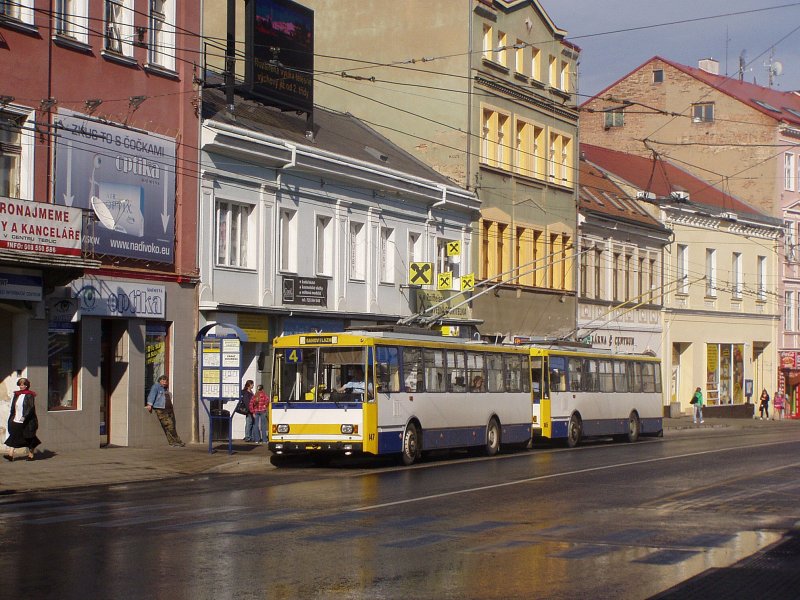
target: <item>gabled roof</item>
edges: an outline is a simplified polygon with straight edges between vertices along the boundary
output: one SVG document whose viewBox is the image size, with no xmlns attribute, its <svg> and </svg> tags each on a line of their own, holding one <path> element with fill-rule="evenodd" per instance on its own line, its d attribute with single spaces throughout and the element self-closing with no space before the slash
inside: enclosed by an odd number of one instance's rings
<svg viewBox="0 0 800 600">
<path fill-rule="evenodd" d="M 753 206 L 715 187 L 710 183 L 694 176 L 687 171 L 663 158 L 643 157 L 588 144 L 580 143 L 580 156 L 590 163 L 613 175 L 644 192 L 651 192 L 659 198 L 669 198 L 672 192 L 688 192 L 690 204 L 699 204 L 721 212 L 734 212 L 740 215 L 771 222 L 775 220 Z"/>
<path fill-rule="evenodd" d="M 310 140 L 305 134 L 309 127 L 305 114 L 299 115 L 295 112 L 284 112 L 255 101 L 249 100 L 237 95 L 234 114 L 229 111 L 223 90 L 208 88 L 203 91 L 203 118 L 238 126 L 295 143 L 311 146 L 329 152 L 428 180 L 435 183 L 458 187 L 455 183 L 404 150 L 352 115 L 315 107 L 313 129 Z"/>
<path fill-rule="evenodd" d="M 800 127 L 800 94 L 793 91 L 782 91 L 739 80 L 734 77 L 713 74 L 696 67 L 691 67 L 674 62 L 659 56 L 655 56 L 650 59 L 597 94 L 587 102 L 600 97 L 608 90 L 621 81 L 655 61 L 660 61 L 737 100 L 757 111 L 777 121 L 789 123 Z"/>
<path fill-rule="evenodd" d="M 605 175 L 603 171 L 581 158 L 579 168 L 579 212 L 601 214 L 617 220 L 624 220 L 648 226 L 661 228 L 660 222 L 651 215 L 640 205 L 639 201 L 629 196 Z"/>
</svg>

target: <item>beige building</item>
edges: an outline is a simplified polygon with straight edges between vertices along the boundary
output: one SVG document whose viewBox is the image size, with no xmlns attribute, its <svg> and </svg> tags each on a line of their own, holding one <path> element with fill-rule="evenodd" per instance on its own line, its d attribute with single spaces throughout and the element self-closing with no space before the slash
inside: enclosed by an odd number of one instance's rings
<svg viewBox="0 0 800 600">
<path fill-rule="evenodd" d="M 688 413 L 692 391 L 700 385 L 710 410 L 721 416 L 750 414 L 746 394 L 751 390 L 755 400 L 763 387 L 773 391 L 777 375 L 777 351 L 780 313 L 777 280 L 778 262 L 775 250 L 782 233 L 782 223 L 740 200 L 711 186 L 668 161 L 641 157 L 582 143 L 581 151 L 588 161 L 599 168 L 630 194 L 648 201 L 657 212 L 660 221 L 671 232 L 672 240 L 664 255 L 662 299 L 662 331 L 661 353 L 665 388 L 665 402 Z"/>
<path fill-rule="evenodd" d="M 352 114 L 459 185 L 477 194 L 483 208 L 472 228 L 472 261 L 446 255 L 444 244 L 434 266 L 437 273 L 452 272 L 452 295 L 459 294 L 464 264 L 473 263 L 476 282 L 473 316 L 484 321 L 480 332 L 489 335 L 562 335 L 574 329 L 576 308 L 574 250 L 576 226 L 577 113 L 575 97 L 578 49 L 564 40 L 566 32 L 555 25 L 537 0 L 407 0 L 389 5 L 380 0 L 306 0 L 300 3 L 314 10 L 314 104 Z M 206 3 L 204 18 L 206 36 L 225 39 L 224 5 Z M 241 42 L 245 19 L 237 18 L 237 40 Z M 430 215 L 433 227 L 444 218 L 435 208 Z M 502 285 L 481 297 L 476 294 L 499 281 Z"/>
</svg>

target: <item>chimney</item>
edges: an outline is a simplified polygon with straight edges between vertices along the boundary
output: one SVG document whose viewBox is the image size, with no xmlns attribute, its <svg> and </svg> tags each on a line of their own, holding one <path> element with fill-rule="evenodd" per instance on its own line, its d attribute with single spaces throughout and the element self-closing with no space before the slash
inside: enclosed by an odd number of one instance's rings
<svg viewBox="0 0 800 600">
<path fill-rule="evenodd" d="M 707 58 L 699 60 L 698 67 L 702 70 L 711 74 L 719 75 L 719 61 L 712 58 Z"/>
</svg>

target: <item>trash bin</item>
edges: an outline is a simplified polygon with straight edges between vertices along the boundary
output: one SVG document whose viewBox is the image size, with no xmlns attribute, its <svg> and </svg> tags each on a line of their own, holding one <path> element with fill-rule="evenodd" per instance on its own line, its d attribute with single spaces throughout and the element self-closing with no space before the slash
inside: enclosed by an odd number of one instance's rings
<svg viewBox="0 0 800 600">
<path fill-rule="evenodd" d="M 212 437 L 212 441 L 228 441 L 229 432 L 230 414 L 229 410 L 215 408 L 210 410 L 211 417 Z"/>
</svg>

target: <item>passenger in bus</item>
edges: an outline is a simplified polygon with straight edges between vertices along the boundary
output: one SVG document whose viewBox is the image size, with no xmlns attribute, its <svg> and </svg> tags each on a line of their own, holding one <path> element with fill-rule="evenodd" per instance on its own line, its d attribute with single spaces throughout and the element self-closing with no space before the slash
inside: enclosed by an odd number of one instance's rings
<svg viewBox="0 0 800 600">
<path fill-rule="evenodd" d="M 484 381 L 482 375 L 476 375 L 473 379 L 470 388 L 470 392 L 484 392 Z"/>
<path fill-rule="evenodd" d="M 374 396 L 374 391 L 372 382 L 366 385 L 363 368 L 360 367 L 356 367 L 353 373 L 353 377 L 343 386 L 336 391 L 343 393 L 349 393 L 355 395 L 359 395 L 363 396 L 366 388 L 370 399 Z"/>
<path fill-rule="evenodd" d="M 453 384 L 453 392 L 465 392 L 466 390 L 465 380 L 463 376 L 455 376 Z"/>
</svg>

